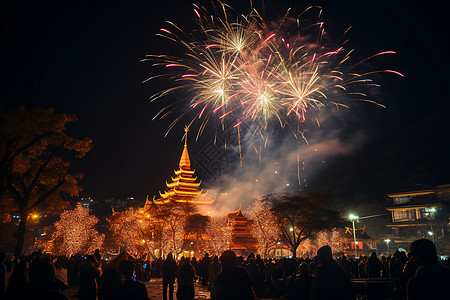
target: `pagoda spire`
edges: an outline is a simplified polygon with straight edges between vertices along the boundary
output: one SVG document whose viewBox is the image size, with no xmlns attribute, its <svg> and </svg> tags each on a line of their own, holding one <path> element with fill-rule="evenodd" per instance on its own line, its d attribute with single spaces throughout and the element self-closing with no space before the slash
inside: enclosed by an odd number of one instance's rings
<svg viewBox="0 0 450 300">
<path fill-rule="evenodd" d="M 162 204 L 173 202 L 183 204 L 211 204 L 215 201 L 215 197 L 210 199 L 203 190 L 199 189 L 201 182 L 197 182 L 197 178 L 194 176 L 195 170 L 191 170 L 191 165 L 187 147 L 187 142 L 189 126 L 185 126 L 185 138 L 184 147 L 179 164 L 179 170 L 175 170 L 175 177 L 171 177 L 171 182 L 166 182 L 166 187 L 169 189 L 164 192 L 160 192 L 160 198 L 154 198 L 153 203 Z"/>
<path fill-rule="evenodd" d="M 181 156 L 180 163 L 179 162 L 180 169 L 185 169 L 190 170 L 190 166 L 191 166 L 190 160 L 187 147 L 187 143 L 189 127 L 187 126 L 186 125 L 184 129 L 185 133 L 185 139 L 184 148 Z"/>
</svg>

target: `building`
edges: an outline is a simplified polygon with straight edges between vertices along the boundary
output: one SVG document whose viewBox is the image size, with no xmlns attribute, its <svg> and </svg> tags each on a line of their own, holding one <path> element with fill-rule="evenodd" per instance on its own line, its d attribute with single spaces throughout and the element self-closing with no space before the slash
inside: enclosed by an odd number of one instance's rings
<svg viewBox="0 0 450 300">
<path fill-rule="evenodd" d="M 368 234 L 365 226 L 362 228 L 356 228 L 355 230 L 356 244 L 356 248 L 358 255 L 362 255 L 369 256 L 373 252 L 377 252 L 377 246 L 376 241 L 370 236 Z M 343 253 L 346 255 L 353 256 L 355 253 L 355 244 L 353 234 L 353 229 L 349 227 L 345 227 L 345 231 L 343 235 L 344 241 L 343 246 Z"/>
<path fill-rule="evenodd" d="M 108 208 L 109 209 L 113 209 L 117 211 L 120 211 L 128 209 L 129 207 L 138 208 L 141 203 L 139 200 L 133 197 L 119 198 L 110 197 L 110 198 L 105 199 L 105 203 Z"/>
<path fill-rule="evenodd" d="M 166 182 L 166 187 L 169 189 L 160 193 L 160 198 L 153 197 L 153 202 L 158 205 L 170 203 L 198 205 L 210 205 L 215 201 L 215 197 L 211 198 L 207 196 L 207 192 L 203 193 L 203 190 L 199 189 L 201 182 L 197 182 L 197 177 L 194 177 L 195 170 L 191 170 L 191 165 L 187 147 L 188 127 L 185 127 L 185 140 L 184 147 L 179 164 L 179 169 L 174 171 L 176 177 L 171 177 L 171 182 Z M 148 196 L 147 201 L 148 203 Z"/>
<path fill-rule="evenodd" d="M 228 213 L 228 218 L 233 219 L 232 242 L 229 248 L 234 251 L 236 255 L 240 255 L 245 257 L 252 253 L 257 254 L 259 247 L 257 241 L 253 236 L 251 226 L 251 221 L 246 217 L 242 214 L 241 207 L 237 211 Z"/>
<path fill-rule="evenodd" d="M 392 205 L 385 208 L 392 213 L 392 222 L 386 225 L 388 227 L 392 229 L 392 234 L 388 237 L 396 243 L 403 243 L 408 244 L 413 241 L 420 238 L 429 238 L 436 242 L 439 251 L 439 246 L 440 242 L 448 244 L 449 240 L 448 232 L 450 225 L 449 221 L 450 213 L 449 209 L 450 199 L 450 184 L 430 188 L 416 189 L 410 191 L 387 194 L 392 201 Z"/>
</svg>

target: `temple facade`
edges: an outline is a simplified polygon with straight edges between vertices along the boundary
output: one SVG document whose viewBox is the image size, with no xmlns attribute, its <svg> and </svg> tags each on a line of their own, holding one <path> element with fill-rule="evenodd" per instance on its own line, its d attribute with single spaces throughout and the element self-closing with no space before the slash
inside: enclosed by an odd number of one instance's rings
<svg viewBox="0 0 450 300">
<path fill-rule="evenodd" d="M 201 182 L 194 176 L 195 170 L 191 169 L 191 164 L 188 149 L 187 139 L 188 135 L 188 126 L 185 129 L 185 137 L 184 148 L 181 155 L 178 169 L 174 171 L 174 176 L 171 177 L 170 181 L 166 181 L 166 190 L 151 198 L 147 197 L 144 207 L 139 208 L 138 213 L 142 219 L 149 218 L 154 212 L 160 212 L 160 208 L 170 204 L 191 206 L 189 205 L 203 205 L 207 206 L 212 205 L 215 201 L 215 197 L 210 197 L 200 188 Z M 228 218 L 233 221 L 232 237 L 232 241 L 229 249 L 233 250 L 238 255 L 247 256 L 251 253 L 259 254 L 259 246 L 256 240 L 252 235 L 251 220 L 244 216 L 240 208 L 239 211 L 228 213 Z M 193 247 L 192 242 L 187 244 L 189 249 Z"/>
<path fill-rule="evenodd" d="M 421 189 L 415 189 L 404 192 L 393 193 L 387 195 L 392 201 L 392 205 L 385 207 L 391 214 L 393 221 L 385 226 L 392 228 L 392 232 L 389 237 L 394 243 L 407 245 L 414 240 L 421 238 L 428 238 L 434 241 L 442 249 L 446 247 L 449 233 L 450 225 L 449 221 L 450 217 L 450 184 L 433 187 L 425 187 Z"/>
<path fill-rule="evenodd" d="M 228 216 L 233 222 L 232 238 L 232 242 L 230 246 L 230 250 L 232 250 L 238 255 L 245 257 L 252 253 L 257 254 L 259 247 L 257 240 L 253 237 L 251 226 L 251 220 L 250 220 L 242 214 L 241 207 L 237 211 L 229 213 Z"/>
<path fill-rule="evenodd" d="M 185 140 L 184 147 L 179 164 L 179 169 L 174 171 L 175 176 L 171 177 L 171 181 L 166 183 L 167 190 L 163 192 L 159 192 L 159 197 L 153 197 L 152 202 L 158 205 L 170 203 L 178 204 L 197 205 L 210 205 L 214 203 L 215 199 L 208 196 L 207 193 L 200 189 L 201 181 L 197 182 L 197 177 L 194 177 L 195 170 L 191 170 L 191 165 L 187 147 L 188 127 L 185 127 Z M 146 206 L 150 205 L 149 200 L 147 195 Z"/>
</svg>

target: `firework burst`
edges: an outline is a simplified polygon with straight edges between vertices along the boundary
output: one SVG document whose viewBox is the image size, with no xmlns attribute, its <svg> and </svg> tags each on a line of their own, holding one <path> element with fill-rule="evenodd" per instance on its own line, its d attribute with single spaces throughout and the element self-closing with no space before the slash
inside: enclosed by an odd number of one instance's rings
<svg viewBox="0 0 450 300">
<path fill-rule="evenodd" d="M 291 17 L 289 11 L 277 22 L 268 22 L 254 9 L 246 15 L 240 15 L 227 5 L 217 1 L 212 13 L 207 8 L 194 5 L 194 12 L 197 22 L 197 30 L 188 33 L 172 22 L 168 22 L 170 29 L 162 28 L 159 35 L 176 43 L 185 50 L 182 56 L 156 55 L 148 55 L 143 61 L 152 60 L 155 66 L 162 66 L 166 69 L 161 74 L 150 79 L 167 77 L 174 83 L 173 87 L 159 92 L 152 96 L 150 100 L 155 100 L 181 90 L 189 90 L 189 108 L 173 121 L 168 131 L 176 124 L 185 113 L 192 111 L 196 114 L 189 124 L 197 120 L 201 121 L 199 135 L 212 117 L 222 122 L 231 120 L 238 129 L 243 122 L 253 123 L 255 130 L 263 135 L 277 124 L 301 130 L 301 124 L 321 108 L 329 105 L 347 107 L 350 100 L 365 101 L 378 104 L 363 92 L 369 86 L 378 86 L 370 76 L 380 72 L 392 73 L 403 76 L 400 72 L 389 70 L 356 72 L 368 60 L 383 55 L 396 53 L 392 51 L 386 51 L 376 54 L 353 65 L 348 64 L 352 50 L 346 50 L 343 44 L 335 47 L 325 45 L 326 33 L 323 22 L 319 19 L 311 20 L 306 17 L 312 9 L 311 7 L 295 18 Z M 173 105 L 169 105 L 161 110 L 155 117 L 164 118 L 174 111 Z"/>
</svg>

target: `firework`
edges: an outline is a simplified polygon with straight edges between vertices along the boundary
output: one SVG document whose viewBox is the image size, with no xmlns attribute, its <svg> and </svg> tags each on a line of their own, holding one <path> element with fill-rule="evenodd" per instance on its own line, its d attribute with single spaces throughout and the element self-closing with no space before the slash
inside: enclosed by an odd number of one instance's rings
<svg viewBox="0 0 450 300">
<path fill-rule="evenodd" d="M 148 55 L 144 60 L 153 61 L 155 66 L 163 66 L 165 70 L 161 74 L 150 79 L 166 77 L 173 81 L 175 86 L 152 95 L 152 101 L 184 89 L 190 90 L 189 109 L 178 116 L 169 128 L 169 132 L 185 112 L 195 111 L 195 115 L 190 124 L 198 118 L 201 122 L 199 135 L 210 119 L 214 118 L 221 121 L 231 120 L 237 128 L 244 122 L 252 123 L 258 132 L 263 132 L 277 124 L 282 127 L 299 128 L 309 115 L 321 108 L 330 105 L 348 107 L 349 99 L 377 103 L 363 92 L 367 86 L 378 86 L 370 76 L 380 72 L 392 73 L 403 76 L 401 73 L 391 70 L 357 72 L 368 60 L 383 55 L 396 53 L 392 51 L 384 51 L 350 66 L 349 59 L 353 50 L 345 50 L 344 45 L 332 46 L 326 45 L 326 33 L 324 23 L 318 19 L 310 20 L 305 15 L 313 9 L 308 9 L 297 17 L 291 17 L 289 10 L 281 20 L 268 22 L 254 9 L 246 15 L 240 15 L 228 6 L 217 1 L 212 14 L 208 9 L 194 5 L 194 12 L 197 22 L 197 30 L 188 33 L 172 22 L 167 22 L 170 27 L 161 29 L 159 35 L 172 41 L 183 47 L 185 51 L 182 56 L 158 55 Z M 155 117 L 164 118 L 174 111 L 173 105 L 169 105 L 161 110 Z"/>
</svg>

